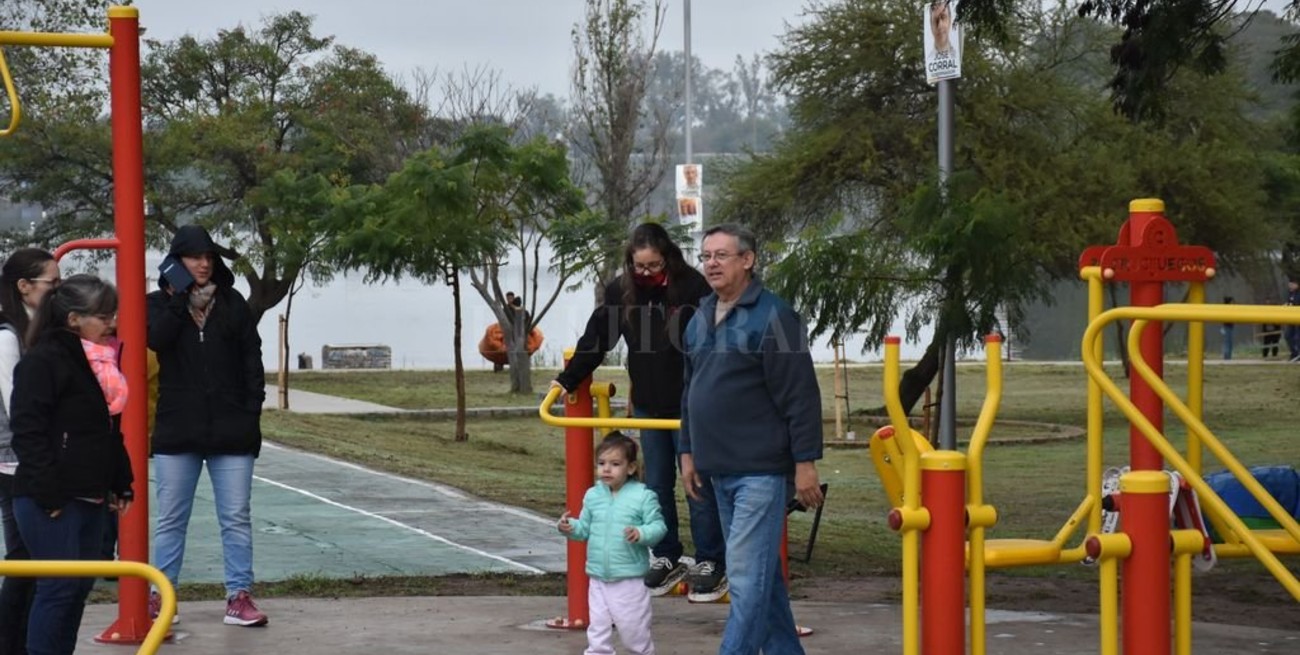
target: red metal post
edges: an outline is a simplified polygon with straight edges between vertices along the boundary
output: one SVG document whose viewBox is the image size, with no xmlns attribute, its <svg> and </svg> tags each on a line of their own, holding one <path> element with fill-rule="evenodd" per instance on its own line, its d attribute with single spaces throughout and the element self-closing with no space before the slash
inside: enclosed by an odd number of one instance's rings
<svg viewBox="0 0 1300 655">
<path fill-rule="evenodd" d="M 585 493 L 594 483 L 594 430 L 589 428 L 565 427 L 566 492 L 566 511 L 575 518 L 580 514 Z M 567 586 L 568 616 L 554 621 L 548 621 L 547 626 L 557 628 L 585 629 L 589 623 L 588 585 L 589 578 L 585 571 L 587 543 L 570 540 L 567 544 Z M 593 399 L 590 391 L 591 377 L 587 376 L 572 394 L 565 394 L 565 417 L 588 418 L 593 417 Z"/>
<path fill-rule="evenodd" d="M 125 561 L 149 562 L 148 507 L 148 470 L 145 289 L 144 191 L 139 26 L 138 9 L 116 6 L 108 8 L 109 30 L 114 42 L 110 50 L 111 125 L 113 146 L 114 206 L 117 258 L 116 264 L 119 301 L 118 337 L 123 342 L 122 368 L 132 391 L 122 417 L 122 426 L 134 476 L 135 499 L 132 508 L 120 522 L 119 557 Z M 119 643 L 142 643 L 152 623 L 148 613 L 148 589 L 146 580 L 125 576 L 119 583 L 119 616 L 115 623 L 96 638 L 100 641 Z"/>
<path fill-rule="evenodd" d="M 1130 242 L 1126 244 L 1135 248 L 1171 245 L 1145 243 L 1149 225 L 1156 220 L 1164 221 L 1164 203 L 1155 199 L 1139 199 L 1131 202 L 1128 231 Z M 1141 376 L 1133 375 L 1130 379 L 1130 399 L 1157 430 L 1163 432 L 1163 403 Z M 1161 470 L 1163 461 L 1158 452 L 1146 440 L 1137 428 L 1130 426 L 1130 461 L 1132 470 Z M 1163 378 L 1163 332 L 1161 323 L 1153 321 L 1142 334 L 1140 346 L 1142 357 L 1157 375 Z M 1158 279 L 1146 281 L 1130 281 L 1130 304 L 1135 307 L 1151 307 L 1164 303 L 1164 282 Z M 1127 344 L 1119 344 L 1123 349 Z"/>
<path fill-rule="evenodd" d="M 920 455 L 922 503 L 930 518 L 929 527 L 921 533 L 921 652 L 925 655 L 945 655 L 965 652 L 965 555 L 966 455 L 953 451 L 936 451 Z"/>
<path fill-rule="evenodd" d="M 1123 510 L 1121 514 L 1121 532 L 1129 536 L 1133 551 L 1122 563 L 1122 641 L 1124 653 L 1140 653 L 1144 655 L 1168 655 L 1171 651 L 1171 572 L 1169 505 L 1170 484 L 1168 475 L 1162 471 L 1133 471 L 1122 476 L 1120 482 Z"/>
</svg>

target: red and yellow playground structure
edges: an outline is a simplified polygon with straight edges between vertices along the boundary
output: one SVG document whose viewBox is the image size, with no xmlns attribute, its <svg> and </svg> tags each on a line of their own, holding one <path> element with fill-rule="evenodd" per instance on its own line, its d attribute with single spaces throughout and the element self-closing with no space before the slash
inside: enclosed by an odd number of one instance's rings
<svg viewBox="0 0 1300 655">
<path fill-rule="evenodd" d="M 1202 421 L 1203 397 L 1204 322 L 1300 324 L 1300 310 L 1273 306 L 1205 305 L 1205 282 L 1215 277 L 1215 255 L 1203 247 L 1179 245 L 1160 199 L 1134 199 L 1116 245 L 1089 247 L 1080 258 L 1080 276 L 1089 283 L 1088 324 L 1081 345 L 1087 377 L 1087 484 L 1078 506 L 1051 540 L 985 539 L 985 531 L 997 523 L 998 511 L 983 498 L 983 457 L 1002 396 L 1001 338 L 995 335 L 986 338 L 987 392 L 966 453 L 933 450 L 926 439 L 910 427 L 899 397 L 899 339 L 891 336 L 885 346 L 884 388 L 891 424 L 877 431 L 871 441 L 871 454 L 893 507 L 888 523 L 902 535 L 903 653 L 950 654 L 967 652 L 967 579 L 969 583 L 969 653 L 986 653 L 985 578 L 987 568 L 1098 562 L 1101 654 L 1191 654 L 1192 558 L 1210 547 L 1218 558 L 1255 557 L 1300 602 L 1300 580 L 1279 561 L 1278 554 L 1300 554 L 1300 526 Z M 1130 472 L 1121 475 L 1116 503 L 1121 517 L 1118 532 L 1102 533 L 1102 396 L 1108 397 L 1130 422 Z M 1282 527 L 1275 530 L 1250 530 L 1201 477 L 1205 449 L 1237 479 Z M 1205 516 L 1225 542 L 1210 544 L 1201 530 L 1171 529 L 1170 476 L 1163 468 L 1175 470 L 1198 496 Z M 1189 326 L 1187 399 L 1180 398 L 1163 382 L 1163 322 L 1186 322 Z M 1102 331 L 1116 321 L 1131 321 L 1126 345 L 1133 372 L 1127 394 L 1103 370 Z M 1128 282 L 1132 306 L 1102 312 L 1104 283 Z M 1166 407 L 1187 427 L 1186 452 L 1179 452 L 1164 435 L 1162 418 Z M 1189 303 L 1163 303 L 1165 282 L 1189 282 Z M 1086 524 L 1085 535 L 1071 546 L 1066 546 L 1079 527 Z"/>
<path fill-rule="evenodd" d="M 594 464 L 595 433 L 598 429 L 602 437 L 613 429 L 680 430 L 680 420 L 619 417 L 612 416 L 612 399 L 617 389 L 612 383 L 594 383 L 589 375 L 570 395 L 559 388 L 552 388 L 539 406 L 539 416 L 544 424 L 565 429 L 566 495 L 566 511 L 575 516 L 580 514 L 585 493 L 595 483 Z M 590 579 L 585 570 L 587 543 L 569 540 L 567 544 L 566 562 L 567 596 L 567 615 L 547 620 L 548 627 L 563 629 L 586 629 L 590 619 L 587 590 Z M 788 581 L 788 539 L 783 539 L 780 553 L 784 573 Z M 553 415 L 550 410 L 563 393 L 564 397 L 564 416 Z M 800 636 L 808 636 L 813 632 L 809 627 L 797 626 Z M 566 365 L 573 354 L 572 348 L 565 351 Z M 730 597 L 724 596 L 719 602 L 727 602 Z"/>
<path fill-rule="evenodd" d="M 109 56 L 115 237 L 72 241 L 55 249 L 56 259 L 76 249 L 115 249 L 119 306 L 118 336 L 123 343 L 122 368 L 131 388 L 146 388 L 145 241 L 139 22 L 138 9 L 116 5 L 107 9 L 108 31 L 101 34 L 79 34 L 0 31 L 0 46 L 66 47 L 107 49 Z M 77 577 L 119 576 L 119 618 L 96 639 L 104 643 L 141 644 L 140 652 L 154 654 L 165 638 L 176 608 L 175 592 L 163 573 L 149 565 L 148 508 L 148 485 L 147 401 L 144 394 L 131 394 L 121 422 L 137 490 L 132 510 L 121 521 L 118 562 L 0 561 L 0 576 Z M 0 72 L 9 106 L 8 126 L 0 130 L 0 136 L 12 135 L 19 127 L 22 114 L 18 89 L 0 50 Z M 163 601 L 158 621 L 151 621 L 148 612 L 148 582 L 156 586 Z"/>
</svg>

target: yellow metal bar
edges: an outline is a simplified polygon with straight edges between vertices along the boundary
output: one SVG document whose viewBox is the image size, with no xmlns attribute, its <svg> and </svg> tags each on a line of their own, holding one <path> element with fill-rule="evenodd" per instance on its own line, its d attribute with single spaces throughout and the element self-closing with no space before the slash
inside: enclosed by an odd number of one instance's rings
<svg viewBox="0 0 1300 655">
<path fill-rule="evenodd" d="M 1118 580 L 1119 560 L 1108 557 L 1100 560 L 1100 598 L 1101 604 L 1099 621 L 1100 627 L 1100 655 L 1119 655 L 1118 606 Z"/>
<path fill-rule="evenodd" d="M 885 349 L 884 394 L 888 412 L 895 430 L 895 438 L 904 455 L 903 513 L 913 513 L 919 511 L 920 480 L 918 448 L 912 443 L 910 426 L 902 407 L 899 389 L 900 379 L 899 344 L 896 339 L 886 340 Z M 920 638 L 919 629 L 919 586 L 920 538 L 919 531 L 904 527 L 902 533 L 902 578 L 903 592 L 902 607 L 903 629 L 902 633 L 903 655 L 918 655 Z"/>
<path fill-rule="evenodd" d="M 549 410 L 563 392 L 563 388 L 555 387 L 549 391 L 539 408 L 539 416 L 543 423 L 555 427 L 581 427 L 613 429 L 680 430 L 680 419 L 653 419 L 616 417 L 568 418 L 551 414 Z"/>
<path fill-rule="evenodd" d="M 29 577 L 134 577 L 145 578 L 158 590 L 161 600 L 159 616 L 155 619 L 138 652 L 144 655 L 152 655 L 157 652 L 166 637 L 176 612 L 177 602 L 176 593 L 170 582 L 160 570 L 147 564 L 129 561 L 60 561 L 9 560 L 0 562 L 0 576 Z"/>
<path fill-rule="evenodd" d="M 106 33 L 102 34 L 46 33 L 9 31 L 0 31 L 0 45 L 64 47 L 99 48 L 107 49 L 113 46 L 114 40 L 112 36 Z"/>
<path fill-rule="evenodd" d="M 0 50 L 0 74 L 10 106 L 10 118 L 8 127 L 0 132 L 0 137 L 12 135 L 16 131 L 21 120 L 21 108 L 18 94 L 11 73 L 4 56 L 3 50 Z"/>
<path fill-rule="evenodd" d="M 985 344 L 987 366 L 986 375 L 986 395 L 972 435 L 968 453 L 968 477 L 967 500 L 969 505 L 977 507 L 983 505 L 983 455 L 999 408 L 1003 390 L 1003 377 L 1000 340 L 989 340 Z M 969 533 L 970 635 L 971 655 L 984 655 L 986 647 L 985 598 L 986 593 L 985 540 L 985 527 L 981 525 L 971 526 Z"/>
<path fill-rule="evenodd" d="M 1086 494 L 1095 499 L 1101 499 L 1101 483 L 1103 463 L 1103 416 L 1102 393 L 1099 385 L 1090 376 L 1087 381 L 1086 412 L 1087 427 L 1086 456 Z M 1094 320 L 1102 313 L 1104 306 L 1104 283 L 1100 267 L 1090 266 L 1082 269 L 1080 274 L 1088 283 L 1088 323 Z M 1089 512 L 1087 532 L 1093 534 L 1101 532 L 1101 504 L 1097 501 Z M 1083 349 L 1092 351 L 1094 357 L 1101 362 L 1104 356 L 1104 344 L 1099 331 L 1098 338 L 1090 342 L 1085 340 Z"/>
<path fill-rule="evenodd" d="M 1204 535 L 1198 530 L 1184 530 L 1171 531 L 1172 548 L 1174 559 L 1173 617 L 1174 623 L 1174 655 L 1192 655 L 1192 557 L 1200 554 L 1204 546 Z"/>
<path fill-rule="evenodd" d="M 1187 386 L 1187 404 L 1192 414 L 1199 420 L 1203 417 L 1203 410 L 1205 323 L 1201 321 L 1189 321 L 1188 326 Z M 1203 469 L 1203 449 L 1199 438 L 1190 432 L 1187 436 L 1187 459 L 1190 465 L 1199 475 Z M 1192 282 L 1189 289 L 1188 300 L 1189 304 L 1205 305 L 1205 282 Z"/>
<path fill-rule="evenodd" d="M 593 383 L 590 387 L 591 394 L 596 401 L 596 417 L 603 419 L 609 419 L 612 415 L 611 402 L 611 398 L 614 392 L 614 385 L 610 383 Z M 607 436 L 612 430 L 612 428 L 606 427 L 601 427 L 600 432 L 602 437 Z"/>
<path fill-rule="evenodd" d="M 1200 436 L 1211 450 L 1270 511 L 1280 510 L 1276 503 L 1204 427 L 1189 414 L 1186 408 L 1153 373 L 1138 354 L 1138 343 L 1133 336 L 1140 334 L 1149 319 L 1163 322 L 1196 320 L 1219 322 L 1229 319 L 1241 322 L 1276 322 L 1286 324 L 1300 324 L 1300 310 L 1287 310 L 1265 306 L 1234 306 L 1230 309 L 1220 306 L 1198 306 L 1173 304 L 1150 308 L 1132 307 L 1112 309 L 1090 323 L 1085 332 L 1083 343 L 1090 344 L 1107 325 L 1118 320 L 1135 320 L 1129 341 L 1132 364 L 1170 408 L 1192 429 L 1202 430 Z M 1250 531 L 1178 453 L 1106 374 L 1099 359 L 1089 349 L 1084 349 L 1084 363 L 1089 375 L 1098 381 L 1103 391 L 1166 461 L 1179 471 L 1198 494 L 1204 507 L 1221 514 L 1229 529 L 1237 533 L 1261 562 L 1296 599 L 1300 601 L 1300 583 Z M 1294 519 L 1282 513 L 1283 525 L 1300 533 Z"/>
<path fill-rule="evenodd" d="M 1063 549 L 1065 543 L 1078 527 L 1085 522 L 1085 520 L 1097 503 L 1097 499 L 1090 495 L 1084 498 L 1080 503 L 1064 525 L 1060 528 L 1052 540 L 1054 544 Z M 1065 551 L 1063 551 L 1063 558 Z"/>
</svg>

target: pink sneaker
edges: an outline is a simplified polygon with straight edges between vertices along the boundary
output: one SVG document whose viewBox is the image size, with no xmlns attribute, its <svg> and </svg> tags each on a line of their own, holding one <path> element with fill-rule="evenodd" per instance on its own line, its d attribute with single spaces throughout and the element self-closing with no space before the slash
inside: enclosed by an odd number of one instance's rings
<svg viewBox="0 0 1300 655">
<path fill-rule="evenodd" d="M 150 620 L 156 620 L 160 614 L 161 608 L 161 599 L 160 594 L 156 591 L 151 591 L 148 602 L 148 609 Z M 179 624 L 179 611 L 172 618 L 172 624 Z"/>
<path fill-rule="evenodd" d="M 241 591 L 233 598 L 228 600 L 226 614 L 223 622 L 228 625 L 235 625 L 248 627 L 265 626 L 268 622 L 268 616 L 257 609 L 250 594 L 246 591 Z"/>
</svg>

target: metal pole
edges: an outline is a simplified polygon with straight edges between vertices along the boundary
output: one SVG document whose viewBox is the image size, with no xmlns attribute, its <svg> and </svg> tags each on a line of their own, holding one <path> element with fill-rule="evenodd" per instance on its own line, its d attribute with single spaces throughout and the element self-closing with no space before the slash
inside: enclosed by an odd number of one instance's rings
<svg viewBox="0 0 1300 655">
<path fill-rule="evenodd" d="M 954 154 L 953 136 L 954 92 L 954 80 L 942 80 L 937 83 L 938 89 L 938 157 L 940 190 L 946 202 L 947 198 L 947 181 L 952 170 Z M 955 406 L 956 402 L 955 361 L 956 350 L 955 337 L 950 334 L 946 339 L 942 376 L 942 395 L 940 401 L 939 443 L 942 450 L 956 450 L 956 435 Z"/>
<path fill-rule="evenodd" d="M 693 164 L 692 129 L 693 121 L 692 98 L 692 72 L 693 64 L 691 48 L 691 7 L 690 0 L 684 0 L 683 10 L 684 14 L 684 45 L 685 67 L 685 92 L 684 96 L 685 108 L 685 164 Z"/>
</svg>

